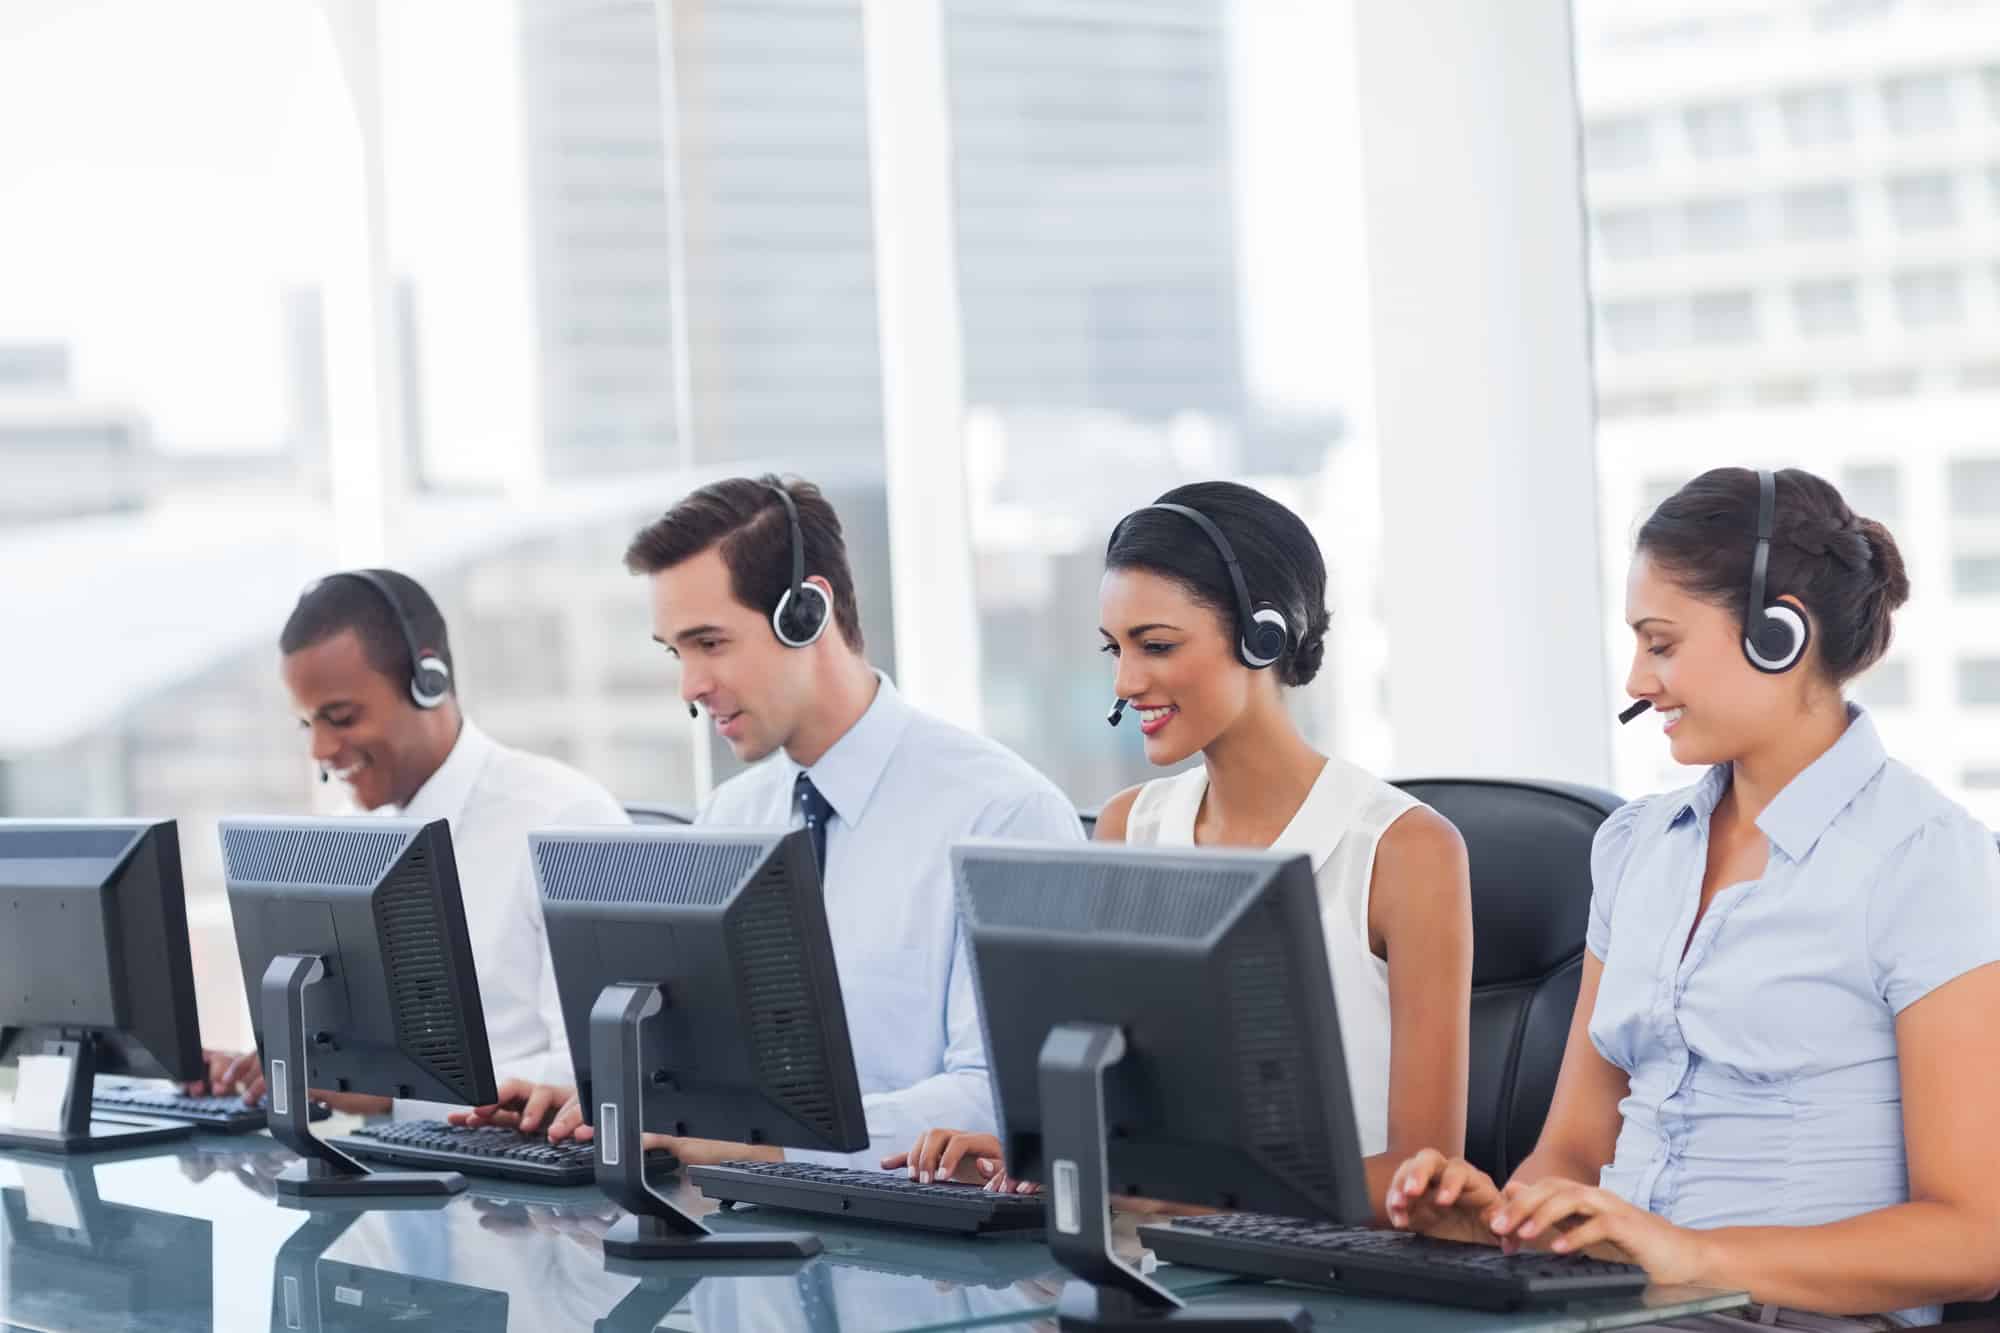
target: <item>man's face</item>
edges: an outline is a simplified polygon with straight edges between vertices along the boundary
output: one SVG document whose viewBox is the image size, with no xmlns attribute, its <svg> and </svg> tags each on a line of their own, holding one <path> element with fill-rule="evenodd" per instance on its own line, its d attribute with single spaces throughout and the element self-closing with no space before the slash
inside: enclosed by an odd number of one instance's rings
<svg viewBox="0 0 2000 1333">
<path fill-rule="evenodd" d="M 714 547 L 650 577 L 654 637 L 679 658 L 682 668 L 681 697 L 707 710 L 719 732 L 743 762 L 757 762 L 787 743 L 812 704 L 811 650 L 790 650 L 776 640 L 766 612 L 745 606 L 737 598 L 719 548 Z"/>
<path fill-rule="evenodd" d="M 392 680 L 369 664 L 359 634 L 347 628 L 320 642 L 283 656 L 282 673 L 301 727 L 309 733 L 312 758 L 323 770 L 349 786 L 358 805 L 365 809 L 407 804 L 427 777 L 425 714 L 410 701 L 406 683 Z"/>
</svg>

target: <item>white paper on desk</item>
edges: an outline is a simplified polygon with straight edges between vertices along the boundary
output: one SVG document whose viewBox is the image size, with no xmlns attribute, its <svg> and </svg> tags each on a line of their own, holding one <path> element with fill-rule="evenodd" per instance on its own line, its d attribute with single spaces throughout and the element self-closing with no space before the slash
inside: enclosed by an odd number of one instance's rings
<svg viewBox="0 0 2000 1333">
<path fill-rule="evenodd" d="M 27 1215 L 31 1221 L 72 1230 L 81 1230 L 83 1226 L 80 1204 L 68 1174 L 63 1169 L 22 1162 L 16 1166 L 24 1192 Z"/>
<path fill-rule="evenodd" d="M 19 1074 L 10 1123 L 21 1129 L 55 1132 L 62 1128 L 62 1116 L 72 1064 L 70 1056 L 23 1055 L 18 1059 Z"/>
</svg>

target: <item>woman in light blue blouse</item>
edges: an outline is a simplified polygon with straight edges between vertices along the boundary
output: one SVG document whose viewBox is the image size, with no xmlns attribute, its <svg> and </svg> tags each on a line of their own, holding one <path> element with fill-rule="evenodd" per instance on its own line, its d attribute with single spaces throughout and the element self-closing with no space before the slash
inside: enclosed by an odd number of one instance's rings
<svg viewBox="0 0 2000 1333">
<path fill-rule="evenodd" d="M 1427 1150 L 1395 1172 L 1385 1204 L 1393 1224 L 1459 1239 L 1606 1254 L 1643 1265 L 1654 1280 L 1751 1291 L 1764 1322 L 1820 1328 L 1935 1322 L 1940 1302 L 1989 1298 L 2000 1282 L 2000 938 L 2000 859 L 1988 830 L 1886 752 L 1867 713 L 1843 699 L 1842 685 L 1881 658 L 1909 584 L 1893 538 L 1880 524 L 1856 517 L 1830 484 L 1806 472 L 1716 469 L 1688 483 L 1642 525 L 1627 588 L 1627 616 L 1637 641 L 1627 691 L 1653 706 L 1677 761 L 1710 766 L 1694 787 L 1629 803 L 1602 826 L 1593 849 L 1594 890 L 1582 987 L 1553 1104 L 1536 1148 L 1503 1189 L 1470 1165 Z"/>
</svg>

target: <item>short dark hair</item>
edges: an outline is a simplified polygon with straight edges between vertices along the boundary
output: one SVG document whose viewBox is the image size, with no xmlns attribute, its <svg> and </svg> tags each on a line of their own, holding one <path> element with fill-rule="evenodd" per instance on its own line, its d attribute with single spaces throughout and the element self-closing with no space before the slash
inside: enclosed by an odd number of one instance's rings
<svg viewBox="0 0 2000 1333">
<path fill-rule="evenodd" d="M 344 573 L 324 577 L 305 590 L 280 633 L 279 647 L 285 655 L 309 648 L 350 629 L 357 634 L 369 665 L 402 688 L 413 678 L 415 665 L 393 610 L 378 589 L 364 580 Z M 452 658 L 445 618 L 428 592 L 415 580 L 399 572 L 380 568 L 367 571 L 393 591 L 420 649 L 434 652 L 451 671 L 451 693 L 457 693 L 458 673 Z"/>
<path fill-rule="evenodd" d="M 1767 601 L 1786 594 L 1796 597 L 1812 615 L 1819 657 L 1835 683 L 1844 683 L 1878 661 L 1890 646 L 1893 613 L 1909 599 L 1910 584 L 1896 540 L 1880 522 L 1856 515 L 1831 483 L 1802 469 L 1775 472 L 1775 516 L 1766 583 Z M 1721 467 L 1699 475 L 1661 503 L 1639 529 L 1636 544 L 1673 581 L 1695 596 L 1732 610 L 1740 623 L 1746 613 L 1756 542 L 1760 484 L 1755 470 Z"/>
<path fill-rule="evenodd" d="M 791 540 L 787 516 L 776 489 L 782 486 L 793 500 L 803 537 L 805 574 L 823 577 L 831 587 L 834 620 L 847 644 L 858 652 L 864 647 L 856 592 L 838 516 L 816 485 L 807 481 L 768 474 L 757 478 L 734 478 L 712 483 L 691 493 L 632 537 L 623 561 L 632 574 L 655 574 L 678 565 L 717 545 L 731 579 L 732 593 L 741 604 L 768 616 L 789 587 L 791 576 Z"/>
<path fill-rule="evenodd" d="M 1248 486 L 1218 481 L 1185 485 L 1161 494 L 1155 504 L 1178 504 L 1202 513 L 1223 533 L 1236 557 L 1253 602 L 1268 602 L 1286 618 L 1288 647 L 1275 668 L 1284 685 L 1304 686 L 1318 674 L 1324 655 L 1324 643 L 1331 617 L 1326 605 L 1327 570 L 1319 546 L 1303 520 L 1287 507 Z M 1222 615 L 1233 642 L 1240 633 L 1235 591 L 1218 548 L 1186 516 L 1147 507 L 1127 516 L 1113 532 L 1105 556 L 1106 569 L 1143 569 L 1177 581 L 1199 602 Z"/>
</svg>

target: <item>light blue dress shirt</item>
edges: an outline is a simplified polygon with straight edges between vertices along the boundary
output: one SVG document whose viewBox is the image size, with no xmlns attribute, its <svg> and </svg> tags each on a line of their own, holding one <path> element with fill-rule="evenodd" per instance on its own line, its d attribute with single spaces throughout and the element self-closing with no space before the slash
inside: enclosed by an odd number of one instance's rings
<svg viewBox="0 0 2000 1333">
<path fill-rule="evenodd" d="M 1824 1224 L 1909 1201 L 1895 1019 L 1903 1009 L 1954 978 L 2000 958 L 2000 859 L 1989 831 L 1906 767 L 1888 758 L 1870 718 L 1850 705 L 1850 725 L 1839 740 L 1781 791 L 1756 821 L 1771 847 L 1760 879 L 1721 888 L 1689 940 L 1706 866 L 1710 820 L 1732 777 L 1721 765 L 1689 789 L 1635 801 L 1611 815 L 1595 837 L 1588 947 L 1605 965 L 1589 1033 L 1596 1050 L 1630 1076 L 1614 1161 L 1602 1173 L 1601 1186 L 1678 1224 L 1694 1227 Z M 1937 1311 L 1902 1311 L 1912 1321 L 1933 1322 Z"/>
<path fill-rule="evenodd" d="M 878 673 L 880 685 L 869 710 L 806 772 L 835 812 L 827 827 L 826 909 L 871 1141 L 870 1149 L 849 1158 L 789 1150 L 787 1156 L 874 1169 L 882 1156 L 909 1148 L 924 1130 L 936 1127 L 995 1132 L 996 1121 L 976 998 L 957 912 L 948 848 L 959 838 L 992 837 L 1047 841 L 1083 839 L 1075 808 L 1050 781 L 1001 745 L 916 710 Z M 803 826 L 793 798 L 799 765 L 781 751 L 720 787 L 699 814 L 698 823 L 737 827 Z"/>
</svg>

